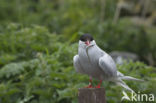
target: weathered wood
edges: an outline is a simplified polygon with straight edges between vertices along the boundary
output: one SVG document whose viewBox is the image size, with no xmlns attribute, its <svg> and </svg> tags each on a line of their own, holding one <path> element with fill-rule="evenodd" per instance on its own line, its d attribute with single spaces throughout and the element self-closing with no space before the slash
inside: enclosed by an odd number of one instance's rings
<svg viewBox="0 0 156 103">
<path fill-rule="evenodd" d="M 105 89 L 103 88 L 80 88 L 78 92 L 78 103 L 106 103 L 105 93 Z"/>
</svg>

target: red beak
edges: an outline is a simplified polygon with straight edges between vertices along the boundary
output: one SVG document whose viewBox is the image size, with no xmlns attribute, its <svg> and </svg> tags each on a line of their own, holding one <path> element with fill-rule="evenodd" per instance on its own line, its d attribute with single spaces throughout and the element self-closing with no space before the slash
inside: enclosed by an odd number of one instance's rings
<svg viewBox="0 0 156 103">
<path fill-rule="evenodd" d="M 84 43 L 87 45 L 91 44 L 90 43 L 90 41 L 88 40 Z"/>
</svg>

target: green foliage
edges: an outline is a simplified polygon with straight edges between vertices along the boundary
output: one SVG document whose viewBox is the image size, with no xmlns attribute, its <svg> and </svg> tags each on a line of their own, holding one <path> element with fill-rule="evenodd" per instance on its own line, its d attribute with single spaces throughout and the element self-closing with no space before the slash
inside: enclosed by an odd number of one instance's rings
<svg viewBox="0 0 156 103">
<path fill-rule="evenodd" d="M 3 65 L 13 61 L 29 60 L 30 59 L 35 58 L 38 52 L 50 53 L 55 51 L 58 49 L 59 43 L 55 43 L 55 46 L 53 43 L 61 40 L 63 43 L 63 39 L 60 35 L 57 39 L 55 34 L 50 34 L 46 28 L 40 26 L 34 25 L 28 28 L 27 27 L 23 28 L 21 25 L 12 23 L 7 26 L 3 30 L 0 34 L 0 55 L 0 65 L 3 66 Z"/>
</svg>

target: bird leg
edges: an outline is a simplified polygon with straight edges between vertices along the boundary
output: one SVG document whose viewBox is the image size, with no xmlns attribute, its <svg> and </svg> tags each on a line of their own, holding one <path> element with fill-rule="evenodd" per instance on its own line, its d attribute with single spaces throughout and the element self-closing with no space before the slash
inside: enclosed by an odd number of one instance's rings
<svg viewBox="0 0 156 103">
<path fill-rule="evenodd" d="M 90 77 L 89 81 L 89 85 L 84 88 L 93 88 L 92 83 L 92 78 Z"/>
<path fill-rule="evenodd" d="M 102 83 L 102 80 L 100 80 L 99 84 L 94 88 L 100 88 Z"/>
</svg>

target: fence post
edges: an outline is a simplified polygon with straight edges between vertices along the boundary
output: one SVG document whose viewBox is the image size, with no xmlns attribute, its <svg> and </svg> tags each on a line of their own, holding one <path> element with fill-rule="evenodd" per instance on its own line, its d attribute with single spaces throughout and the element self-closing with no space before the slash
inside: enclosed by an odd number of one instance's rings
<svg viewBox="0 0 156 103">
<path fill-rule="evenodd" d="M 105 93 L 105 89 L 103 88 L 80 88 L 78 91 L 78 103 L 106 103 Z"/>
</svg>

